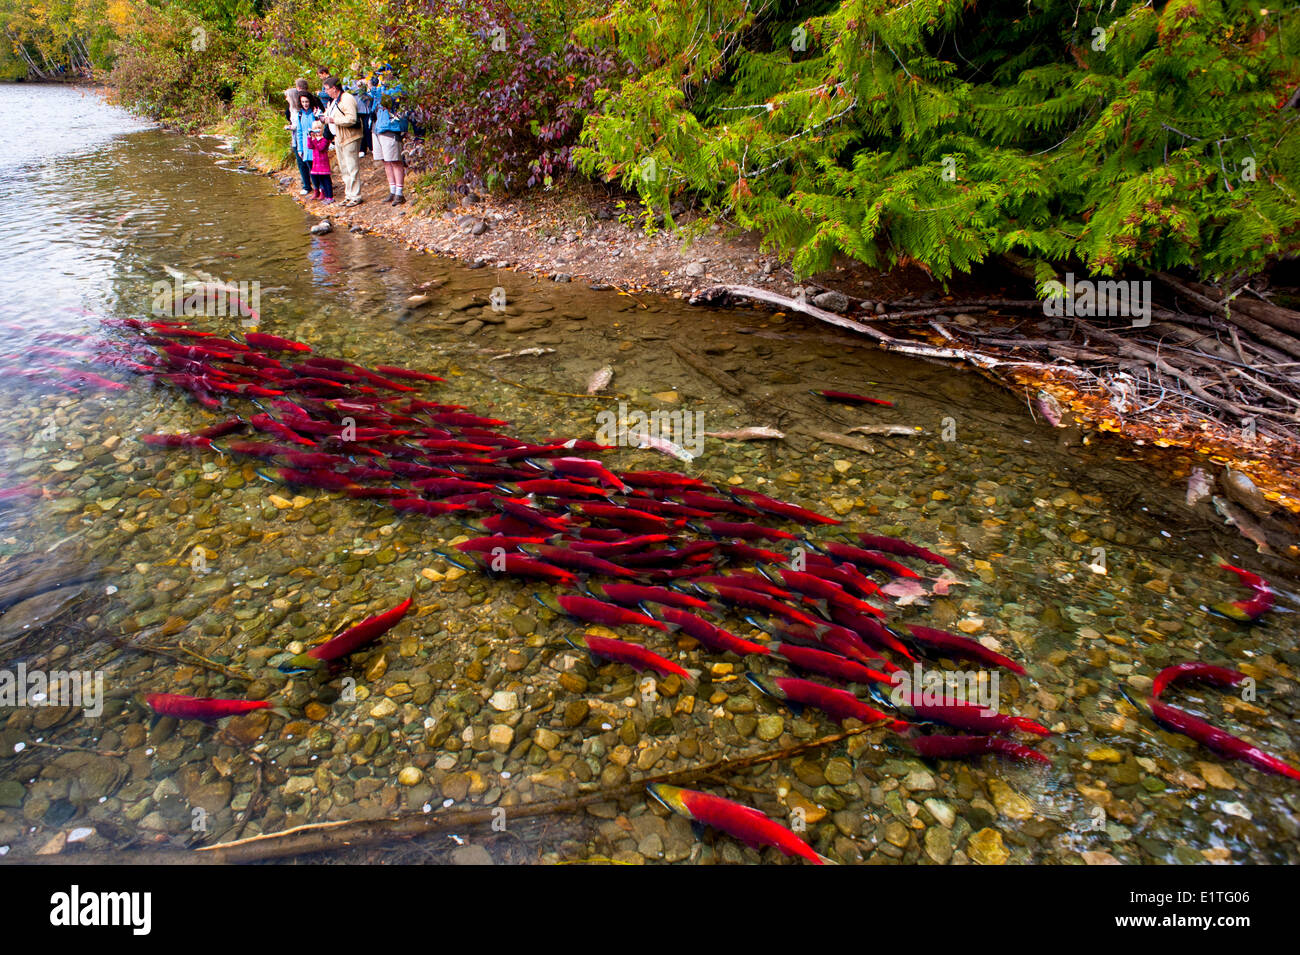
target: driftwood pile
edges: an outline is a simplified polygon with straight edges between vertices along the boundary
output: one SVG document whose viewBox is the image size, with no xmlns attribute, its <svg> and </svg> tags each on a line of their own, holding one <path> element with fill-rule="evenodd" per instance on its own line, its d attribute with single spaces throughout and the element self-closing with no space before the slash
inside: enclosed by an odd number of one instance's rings
<svg viewBox="0 0 1300 955">
<path fill-rule="evenodd" d="M 852 318 L 768 290 L 746 286 L 715 286 L 694 295 L 693 304 L 719 304 L 743 298 L 778 306 L 869 337 L 883 349 L 924 358 L 966 362 L 1002 377 L 1013 370 L 1038 371 L 1057 379 L 1069 376 L 1081 391 L 1103 395 L 1119 417 L 1158 411 L 1192 422 L 1207 421 L 1249 443 L 1257 436 L 1300 449 L 1300 312 L 1278 306 L 1246 285 L 1229 294 L 1164 274 L 1155 276 L 1167 292 L 1164 303 L 1151 307 L 1149 325 L 1074 317 L 1048 318 L 1040 300 L 979 299 L 913 308 L 905 304 L 888 312 Z M 977 322 L 955 323 L 950 316 L 963 313 L 990 313 L 1005 317 L 996 326 Z M 937 334 L 943 345 L 903 336 L 918 330 L 932 340 Z M 1005 315 L 1026 315 L 1008 327 Z"/>
</svg>

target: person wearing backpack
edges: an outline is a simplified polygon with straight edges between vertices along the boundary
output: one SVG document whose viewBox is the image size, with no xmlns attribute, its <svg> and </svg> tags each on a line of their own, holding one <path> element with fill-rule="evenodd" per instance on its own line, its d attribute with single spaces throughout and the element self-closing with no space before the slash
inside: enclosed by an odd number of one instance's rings
<svg viewBox="0 0 1300 955">
<path fill-rule="evenodd" d="M 377 104 L 372 140 L 375 160 L 383 163 L 390 190 L 389 203 L 395 206 L 406 202 L 403 191 L 405 169 L 402 151 L 402 141 L 409 128 L 409 121 L 400 109 L 402 93 L 400 85 L 389 86 L 381 84 L 371 89 L 372 102 Z"/>
<path fill-rule="evenodd" d="M 325 80 L 325 90 L 332 99 L 322 119 L 333 128 L 334 135 L 333 140 L 345 188 L 345 199 L 342 206 L 354 206 L 362 204 L 359 154 L 362 135 L 362 128 L 359 116 L 359 105 L 354 95 L 343 88 L 341 81 L 337 77 L 331 76 Z"/>
</svg>

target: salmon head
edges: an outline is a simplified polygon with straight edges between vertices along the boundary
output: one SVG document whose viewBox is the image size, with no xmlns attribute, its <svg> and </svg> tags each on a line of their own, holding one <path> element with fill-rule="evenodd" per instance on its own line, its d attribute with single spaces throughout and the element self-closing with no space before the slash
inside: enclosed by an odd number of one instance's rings
<svg viewBox="0 0 1300 955">
<path fill-rule="evenodd" d="M 784 701 L 786 698 L 785 693 L 776 685 L 765 681 L 756 674 L 748 670 L 745 674 L 745 678 L 749 682 L 763 694 L 771 698 Z"/>
<path fill-rule="evenodd" d="M 686 804 L 685 797 L 688 791 L 681 788 L 663 783 L 652 783 L 647 785 L 647 792 L 666 808 L 679 815 L 689 818 L 694 818 Z"/>
</svg>

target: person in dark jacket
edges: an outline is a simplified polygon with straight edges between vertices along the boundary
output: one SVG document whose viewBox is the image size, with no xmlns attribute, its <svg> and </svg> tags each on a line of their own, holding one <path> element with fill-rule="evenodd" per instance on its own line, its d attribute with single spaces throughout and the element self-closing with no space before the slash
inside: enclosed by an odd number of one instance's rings
<svg viewBox="0 0 1300 955">
<path fill-rule="evenodd" d="M 359 156 L 363 157 L 372 151 L 372 131 L 374 116 L 374 108 L 370 91 L 370 87 L 364 78 L 356 80 L 353 86 L 353 92 L 357 100 L 359 117 L 362 123 L 362 135 Z"/>
</svg>

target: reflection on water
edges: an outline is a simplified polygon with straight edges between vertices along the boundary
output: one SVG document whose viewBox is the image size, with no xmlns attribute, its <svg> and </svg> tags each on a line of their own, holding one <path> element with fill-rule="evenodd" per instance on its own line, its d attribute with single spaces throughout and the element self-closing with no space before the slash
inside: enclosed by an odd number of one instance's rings
<svg viewBox="0 0 1300 955">
<path fill-rule="evenodd" d="M 179 847 L 324 820 L 490 805 L 506 808 L 805 741 L 837 729 L 812 709 L 799 716 L 758 696 L 741 674 L 780 668 L 678 646 L 680 663 L 704 671 L 698 694 L 640 699 L 635 673 L 579 658 L 525 585 L 463 574 L 439 556 L 467 528 L 317 491 L 292 492 L 262 480 L 254 466 L 212 453 L 146 447 L 141 433 L 194 431 L 223 417 L 121 366 L 77 356 L 130 356 L 133 336 L 114 322 L 148 314 L 156 284 L 177 276 L 258 285 L 263 331 L 309 341 L 320 355 L 426 369 L 449 379 L 428 394 L 506 420 L 525 439 L 593 435 L 612 400 L 580 397 L 593 371 L 612 363 L 615 390 L 632 409 L 701 412 L 709 431 L 768 424 L 790 434 L 781 442 L 706 441 L 702 458 L 684 467 L 650 450 L 609 454 L 618 469 L 682 469 L 718 485 L 745 485 L 950 554 L 962 584 L 928 602 L 901 606 L 899 619 L 966 632 L 1026 664 L 1029 677 L 1002 680 L 1002 708 L 1051 726 L 1050 769 L 994 760 L 924 761 L 877 732 L 748 772 L 740 790 L 702 783 L 787 821 L 797 809 L 818 849 L 846 861 L 1078 861 L 1080 853 L 1107 853 L 1124 861 L 1296 861 L 1296 787 L 1154 729 L 1120 699 L 1120 687 L 1140 696 L 1161 666 L 1196 658 L 1238 667 L 1259 681 L 1253 703 L 1194 687 L 1176 699 L 1273 751 L 1295 758 L 1295 601 L 1286 593 L 1267 625 L 1246 629 L 1207 615 L 1200 606 L 1241 595 L 1213 558 L 1254 566 L 1239 541 L 1183 507 L 1174 460 L 1149 460 L 1107 442 L 1072 448 L 973 373 L 882 355 L 822 329 L 756 312 L 707 312 L 487 270 L 469 271 L 361 234 L 307 235 L 311 219 L 212 138 L 185 139 L 141 125 L 74 90 L 0 87 L 0 105 L 59 118 L 0 143 L 0 237 L 10 265 L 0 279 L 1 467 L 0 552 L 0 588 L 0 667 L 91 670 L 104 676 L 104 713 L 89 719 L 80 707 L 0 707 L 0 845 L 22 856 L 75 831 L 88 851 L 160 835 Z M 599 806 L 513 844 L 475 836 L 501 859 L 758 860 L 759 854 L 723 837 L 705 844 L 639 799 Z M 418 609 L 345 673 L 316 681 L 281 676 L 268 661 L 398 601 L 416 580 Z M 151 717 L 138 692 L 268 698 L 279 710 L 207 725 Z M 871 437 L 874 454 L 823 444 L 807 435 L 866 423 L 920 425 L 917 437 Z M 848 410 L 808 396 L 812 387 L 864 392 L 895 400 L 895 409 Z M 683 352 L 745 387 L 738 398 L 682 360 Z M 202 322 L 226 334 L 240 330 L 235 316 Z M 548 355 L 493 359 L 520 349 L 554 349 Z M 498 313 L 487 302 L 499 286 L 510 304 Z"/>
</svg>

